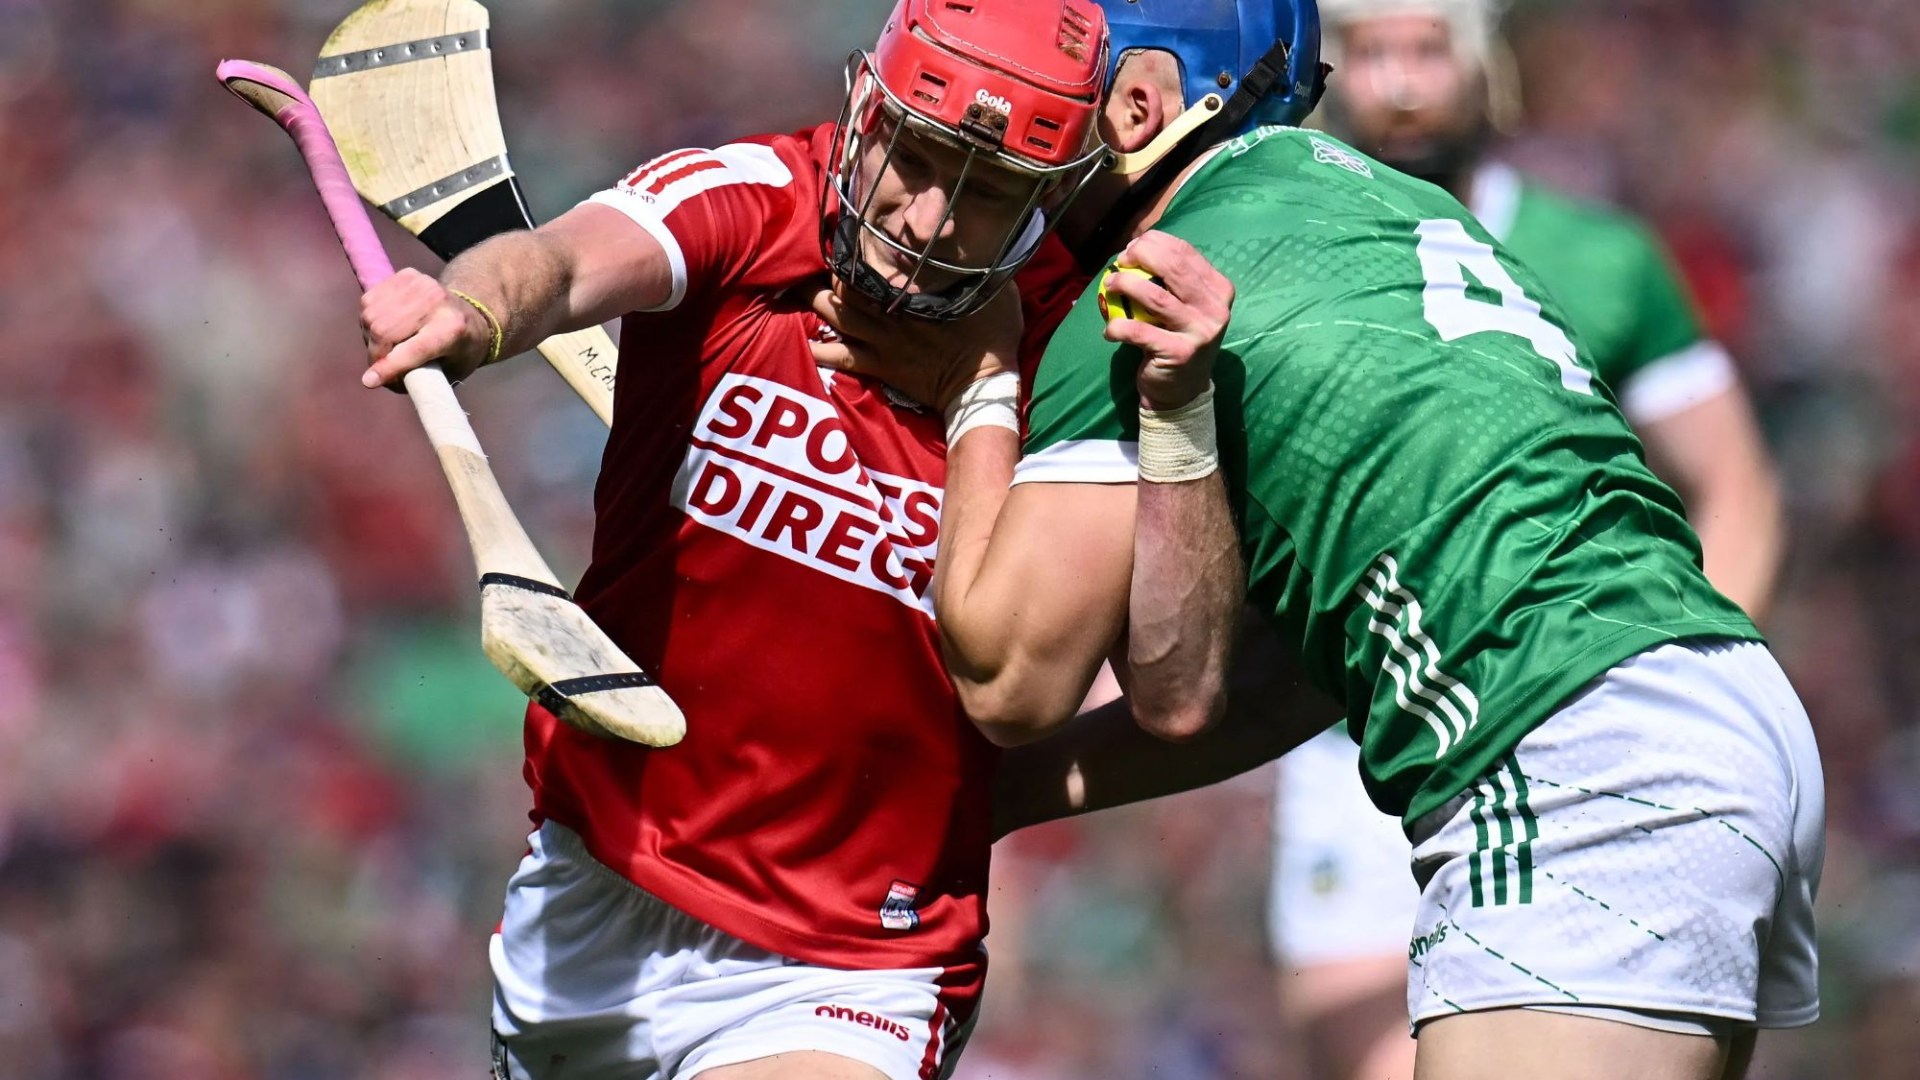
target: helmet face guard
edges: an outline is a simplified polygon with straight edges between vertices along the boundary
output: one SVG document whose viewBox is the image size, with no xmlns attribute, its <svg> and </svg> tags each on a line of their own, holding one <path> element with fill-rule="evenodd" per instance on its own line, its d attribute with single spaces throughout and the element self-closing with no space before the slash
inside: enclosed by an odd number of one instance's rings
<svg viewBox="0 0 1920 1080">
<path fill-rule="evenodd" d="M 1107 155 L 1094 130 L 1106 68 L 1105 29 L 1091 0 L 979 0 L 964 6 L 929 0 L 902 0 L 874 52 L 856 51 L 848 59 L 846 97 L 831 147 L 822 222 L 822 251 L 835 276 L 888 310 L 934 319 L 958 319 L 989 303 L 1034 252 L 1059 212 L 1098 170 Z M 912 201 L 934 191 L 944 199 L 937 222 L 921 236 L 896 235 L 880 198 L 884 188 L 890 201 Z M 1005 219 L 997 235 L 982 234 L 978 214 Z"/>
<path fill-rule="evenodd" d="M 935 319 L 956 319 L 981 308 L 997 294 L 1030 257 L 1058 214 L 1096 172 L 1106 152 L 1100 145 L 1061 165 L 1045 166 L 1012 155 L 989 141 L 994 127 L 1004 127 L 1004 115 L 976 105 L 983 117 L 974 124 L 954 130 L 911 109 L 873 72 L 870 55 L 857 51 L 848 62 L 848 96 L 837 128 L 829 165 L 828 262 L 833 271 L 857 290 L 888 309 Z M 951 180 L 938 182 L 946 197 L 940 220 L 920 246 L 911 246 L 872 220 L 871 214 L 882 176 L 895 170 L 903 142 L 939 145 L 958 154 L 960 165 Z M 970 213 L 982 171 L 997 171 L 996 186 L 1023 185 L 1026 193 L 999 240 L 980 247 L 987 257 L 935 255 L 941 237 L 956 214 Z M 907 277 L 897 285 L 867 259 L 876 244 Z M 931 280 L 941 283 L 938 289 L 923 288 Z"/>
</svg>

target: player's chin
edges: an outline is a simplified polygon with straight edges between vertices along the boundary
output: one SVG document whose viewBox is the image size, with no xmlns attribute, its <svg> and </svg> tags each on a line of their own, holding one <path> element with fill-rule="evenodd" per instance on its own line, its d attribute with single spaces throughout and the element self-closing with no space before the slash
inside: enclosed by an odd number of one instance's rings
<svg viewBox="0 0 1920 1080">
<path fill-rule="evenodd" d="M 922 265 L 916 257 L 868 237 L 864 254 L 866 262 L 890 287 L 912 294 L 943 292 L 958 282 L 958 276 L 930 265 Z"/>
<path fill-rule="evenodd" d="M 952 273 L 928 267 L 920 269 L 916 275 L 910 267 L 903 268 L 892 265 L 881 266 L 883 276 L 890 287 L 901 290 L 910 295 L 929 293 L 937 294 L 947 292 L 959 283 L 961 277 Z"/>
</svg>

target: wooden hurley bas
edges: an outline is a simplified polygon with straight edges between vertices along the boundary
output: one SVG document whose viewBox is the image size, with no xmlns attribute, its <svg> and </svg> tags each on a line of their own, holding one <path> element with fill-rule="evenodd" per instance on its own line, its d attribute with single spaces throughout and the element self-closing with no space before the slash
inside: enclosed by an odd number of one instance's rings
<svg viewBox="0 0 1920 1080">
<path fill-rule="evenodd" d="M 482 639 L 487 655 L 515 684 L 567 722 L 583 730 L 657 746 L 672 745 L 684 736 L 685 719 L 673 701 L 571 600 L 523 530 L 495 480 L 479 442 L 445 376 L 436 364 L 409 371 L 403 382 L 450 484 L 469 538 L 482 587 Z M 291 76 L 267 65 L 233 60 L 221 62 L 217 74 L 226 88 L 275 121 L 296 140 L 361 287 L 368 290 L 394 273 L 319 111 Z"/>
<path fill-rule="evenodd" d="M 352 182 L 361 195 L 447 260 L 494 234 L 534 227 L 509 159 L 499 118 L 491 68 L 488 11 L 474 0 L 371 0 L 342 21 L 327 40 L 314 70 L 310 96 L 332 131 Z M 547 339 L 537 349 L 605 423 L 611 425 L 618 349 L 602 329 L 596 327 Z"/>
</svg>

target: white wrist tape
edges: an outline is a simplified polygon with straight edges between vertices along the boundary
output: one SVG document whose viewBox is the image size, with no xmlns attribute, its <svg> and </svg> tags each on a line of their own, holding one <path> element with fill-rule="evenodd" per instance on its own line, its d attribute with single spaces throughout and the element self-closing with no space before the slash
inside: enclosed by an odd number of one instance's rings
<svg viewBox="0 0 1920 1080">
<path fill-rule="evenodd" d="M 1213 408 L 1214 390 L 1211 384 L 1203 393 L 1187 405 L 1164 411 L 1141 408 L 1139 414 L 1138 471 L 1140 480 L 1159 483 L 1175 483 L 1203 478 L 1218 470 L 1215 416 Z"/>
<path fill-rule="evenodd" d="M 946 410 L 947 444 L 951 449 L 966 432 L 982 426 L 1003 427 L 1018 434 L 1020 429 L 1019 412 L 1019 374 L 1012 372 L 1002 372 L 971 383 L 950 403 Z"/>
</svg>

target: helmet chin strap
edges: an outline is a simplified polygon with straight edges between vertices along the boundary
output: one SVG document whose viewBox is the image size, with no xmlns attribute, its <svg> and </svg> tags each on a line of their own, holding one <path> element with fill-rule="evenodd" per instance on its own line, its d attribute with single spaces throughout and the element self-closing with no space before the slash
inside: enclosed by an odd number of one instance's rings
<svg viewBox="0 0 1920 1080">
<path fill-rule="evenodd" d="M 996 276 L 992 270 L 971 274 L 944 290 L 913 293 L 892 285 L 862 257 L 860 240 L 864 225 L 857 216 L 844 212 L 832 229 L 829 259 L 830 270 L 857 292 L 887 309 L 936 321 L 948 321 L 963 317 L 966 312 L 955 311 L 955 304 L 981 281 Z M 1047 229 L 1044 211 L 1034 210 L 1011 250 L 1013 266 L 1023 262 L 1037 245 Z M 1000 282 L 985 282 L 986 294 L 981 303 L 990 298 L 1014 275 L 1010 270 L 1000 274 Z"/>
<path fill-rule="evenodd" d="M 1141 151 L 1119 156 L 1113 171 L 1138 176 L 1102 218 L 1095 230 L 1073 253 L 1082 268 L 1090 272 L 1098 269 L 1122 244 L 1122 234 L 1136 216 L 1169 187 L 1182 172 L 1210 148 L 1237 134 L 1257 104 L 1285 80 L 1289 48 L 1285 41 L 1276 41 L 1245 75 L 1230 98 L 1214 107 L 1219 95 L 1210 94 L 1186 110 Z M 1316 80 L 1314 99 L 1324 91 L 1327 66 L 1322 64 Z"/>
<path fill-rule="evenodd" d="M 1150 168 L 1174 149 L 1183 139 L 1213 118 L 1226 104 L 1219 94 L 1208 94 L 1197 104 L 1185 110 L 1142 149 L 1131 153 L 1116 151 L 1111 155 L 1112 163 L 1108 171 L 1122 175 L 1132 176 Z"/>
<path fill-rule="evenodd" d="M 853 215 L 844 213 L 833 229 L 831 239 L 830 268 L 834 275 L 844 281 L 857 293 L 891 311 L 896 310 L 932 320 L 952 319 L 953 297 L 933 292 L 910 293 L 893 286 L 861 256 L 861 222 Z M 964 289 L 970 283 L 962 282 L 957 288 Z"/>
</svg>

